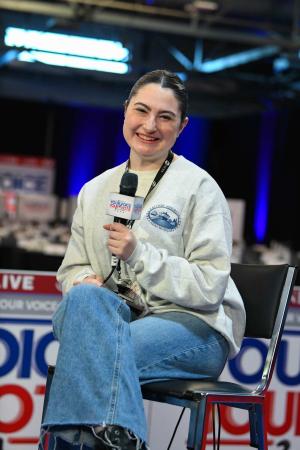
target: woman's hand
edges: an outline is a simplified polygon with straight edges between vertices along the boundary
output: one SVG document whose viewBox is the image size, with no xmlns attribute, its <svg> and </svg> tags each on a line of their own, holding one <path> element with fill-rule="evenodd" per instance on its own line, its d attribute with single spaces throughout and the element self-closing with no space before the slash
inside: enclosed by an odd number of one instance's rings
<svg viewBox="0 0 300 450">
<path fill-rule="evenodd" d="M 114 223 L 104 225 L 103 228 L 109 231 L 108 247 L 112 254 L 113 254 L 122 260 L 125 260 L 129 258 L 133 252 L 137 244 L 137 240 L 133 232 L 124 225 L 120 223 Z"/>
<path fill-rule="evenodd" d="M 75 281 L 73 284 L 73 286 L 75 286 L 79 284 L 93 284 L 99 287 L 101 287 L 103 283 L 104 279 L 100 276 L 96 275 L 86 276 L 82 281 Z"/>
</svg>

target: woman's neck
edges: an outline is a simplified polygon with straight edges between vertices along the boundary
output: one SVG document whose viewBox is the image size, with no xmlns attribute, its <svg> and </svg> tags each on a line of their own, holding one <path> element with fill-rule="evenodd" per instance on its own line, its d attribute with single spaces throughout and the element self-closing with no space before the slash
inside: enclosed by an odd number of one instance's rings
<svg viewBox="0 0 300 450">
<path fill-rule="evenodd" d="M 129 168 L 134 171 L 153 171 L 157 170 L 161 167 L 168 155 L 165 155 L 160 158 L 155 159 L 153 160 L 144 158 L 140 158 L 136 156 L 133 152 L 131 152 L 129 162 Z M 174 158 L 175 160 L 178 156 L 174 154 Z"/>
</svg>

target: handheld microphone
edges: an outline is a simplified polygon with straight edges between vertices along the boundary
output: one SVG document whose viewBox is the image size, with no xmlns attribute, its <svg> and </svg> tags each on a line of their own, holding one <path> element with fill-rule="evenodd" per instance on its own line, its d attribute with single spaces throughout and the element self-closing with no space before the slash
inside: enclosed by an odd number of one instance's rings
<svg viewBox="0 0 300 450">
<path fill-rule="evenodd" d="M 144 199 L 135 195 L 137 189 L 138 181 L 138 176 L 133 173 L 127 172 L 123 174 L 120 184 L 120 193 L 109 193 L 109 203 L 107 207 L 106 213 L 109 215 L 114 217 L 114 222 L 118 222 L 127 225 L 130 221 L 140 219 Z"/>
<path fill-rule="evenodd" d="M 120 186 L 120 195 L 128 196 L 131 197 L 135 197 L 138 185 L 138 178 L 137 174 L 128 172 L 125 172 L 122 177 L 121 179 Z M 128 219 L 126 218 L 118 217 L 114 216 L 114 222 L 123 223 L 121 224 L 127 225 L 128 223 Z"/>
<path fill-rule="evenodd" d="M 133 220 L 139 219 L 140 217 L 144 199 L 141 197 L 135 197 L 136 192 L 138 184 L 138 177 L 135 173 L 125 172 L 121 178 L 120 187 L 120 193 L 110 193 L 109 204 L 107 210 L 107 214 L 114 217 L 114 222 L 121 223 L 127 226 L 130 221 Z M 118 258 L 114 255 L 112 255 L 112 267 L 119 267 L 120 263 Z"/>
</svg>

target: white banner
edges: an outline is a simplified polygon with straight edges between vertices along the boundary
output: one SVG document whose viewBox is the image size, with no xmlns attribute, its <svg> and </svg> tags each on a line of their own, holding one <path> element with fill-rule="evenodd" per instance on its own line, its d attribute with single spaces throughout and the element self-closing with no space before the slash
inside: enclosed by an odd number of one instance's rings
<svg viewBox="0 0 300 450">
<path fill-rule="evenodd" d="M 0 270 L 0 375 L 1 379 L 0 392 L 0 447 L 4 450 L 36 450 L 39 437 L 39 432 L 47 371 L 47 365 L 55 363 L 58 345 L 52 334 L 51 317 L 61 297 L 61 293 L 57 288 L 54 274 L 45 272 L 15 271 Z"/>
<path fill-rule="evenodd" d="M 12 191 L 32 193 L 49 194 L 53 193 L 54 175 L 54 170 L 55 164 L 53 159 L 38 157 L 30 157 L 7 155 L 0 155 L 0 191 Z"/>
<path fill-rule="evenodd" d="M 47 369 L 48 364 L 55 364 L 58 345 L 52 334 L 51 317 L 62 296 L 56 284 L 55 273 L 0 270 L 0 449 L 5 450 L 36 450 L 38 442 Z M 299 450 L 300 442 L 300 288 L 295 288 L 272 382 L 268 395 L 267 421 L 269 450 Z M 231 381 L 240 382 L 250 387 L 258 382 L 266 349 L 265 341 L 256 339 L 245 339 L 242 350 L 236 359 L 231 360 L 225 369 L 222 378 Z M 167 448 L 181 409 L 173 406 L 144 401 L 149 428 L 150 446 L 151 450 L 163 450 Z M 222 448 L 241 450 L 249 450 L 248 420 L 245 412 L 227 408 L 222 415 Z M 171 448 L 173 450 L 183 450 L 186 444 L 188 421 L 188 412 L 186 411 Z M 212 443 L 212 433 L 210 429 L 208 443 Z"/>
</svg>

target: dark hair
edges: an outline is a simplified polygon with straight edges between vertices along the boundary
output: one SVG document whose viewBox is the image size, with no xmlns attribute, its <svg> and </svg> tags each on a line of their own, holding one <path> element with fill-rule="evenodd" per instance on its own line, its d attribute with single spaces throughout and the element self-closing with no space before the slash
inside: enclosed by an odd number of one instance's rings
<svg viewBox="0 0 300 450">
<path fill-rule="evenodd" d="M 171 89 L 179 104 L 181 115 L 181 121 L 183 121 L 187 114 L 188 98 L 187 92 L 185 86 L 179 77 L 174 73 L 170 72 L 166 70 L 155 70 L 145 74 L 135 82 L 125 103 L 125 108 L 132 98 L 134 96 L 138 93 L 139 89 L 148 84 L 153 83 L 160 84 L 161 87 Z"/>
</svg>

